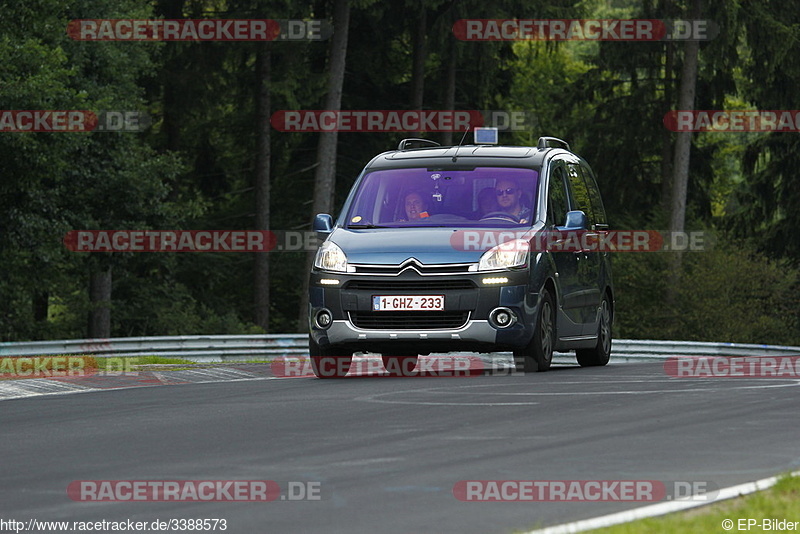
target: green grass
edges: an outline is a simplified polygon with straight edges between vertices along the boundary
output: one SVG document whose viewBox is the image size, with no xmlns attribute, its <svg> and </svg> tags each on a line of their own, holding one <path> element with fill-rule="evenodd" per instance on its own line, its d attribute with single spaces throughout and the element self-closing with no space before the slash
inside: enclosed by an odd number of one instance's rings
<svg viewBox="0 0 800 534">
<path fill-rule="evenodd" d="M 57 376 L 71 376 L 99 368 L 99 363 L 95 357 L 90 355 L 45 355 L 0 357 L 0 380 L 9 380 Z"/>
<path fill-rule="evenodd" d="M 716 504 L 658 517 L 645 519 L 610 527 L 588 531 L 597 534 L 683 533 L 764 532 L 792 532 L 793 530 L 762 529 L 762 520 L 767 519 L 785 520 L 789 522 L 800 521 L 800 477 L 783 476 L 772 488 L 745 496 L 721 502 Z M 733 528 L 727 531 L 721 526 L 724 519 L 733 520 Z M 747 519 L 757 520 L 747 531 Z M 740 531 L 738 520 L 744 520 Z M 800 530 L 799 523 L 794 531 Z"/>
<path fill-rule="evenodd" d="M 0 358 L 0 380 L 26 379 L 53 376 L 81 376 L 94 373 L 121 373 L 151 370 L 167 371 L 253 363 L 269 364 L 273 359 L 253 359 L 237 361 L 215 362 L 195 362 L 186 359 L 156 356 L 116 357 L 97 357 L 86 354 L 70 354 L 68 355 L 47 355 Z"/>
<path fill-rule="evenodd" d="M 138 356 L 136 357 L 109 357 L 97 358 L 101 370 L 112 372 L 130 372 L 143 370 L 151 367 L 148 366 L 169 366 L 169 369 L 177 370 L 179 365 L 181 369 L 190 368 L 198 364 L 189 360 L 155 356 Z"/>
<path fill-rule="evenodd" d="M 270 363 L 273 361 L 268 359 L 216 362 L 196 362 L 189 360 L 179 358 L 156 356 L 139 356 L 135 357 L 119 357 L 97 358 L 97 361 L 101 369 L 109 368 L 113 370 L 119 370 L 123 365 L 126 369 L 133 370 L 142 370 L 142 366 L 179 366 L 182 368 L 187 368 L 203 366 L 203 367 L 223 365 L 251 363 Z"/>
</svg>

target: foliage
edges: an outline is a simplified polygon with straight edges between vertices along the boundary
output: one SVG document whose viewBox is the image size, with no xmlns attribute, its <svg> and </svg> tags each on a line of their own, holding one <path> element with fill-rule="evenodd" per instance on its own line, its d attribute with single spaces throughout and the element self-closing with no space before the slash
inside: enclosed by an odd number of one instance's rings
<svg viewBox="0 0 800 534">
<path fill-rule="evenodd" d="M 261 42 L 182 43 L 84 42 L 70 40 L 64 31 L 68 20 L 83 18 L 331 18 L 332 0 L 297 3 L 286 0 L 161 0 L 37 0 L 16 3 L 0 0 L 5 23 L 0 31 L 0 101 L 6 109 L 146 110 L 154 125 L 145 133 L 1 133 L 0 147 L 0 340 L 84 337 L 90 304 L 87 286 L 90 272 L 111 267 L 113 280 L 112 336 L 253 332 L 253 257 L 241 254 L 79 254 L 68 252 L 60 240 L 71 229 L 247 229 L 253 227 L 256 130 L 255 58 Z M 666 228 L 664 173 L 670 162 L 673 135 L 664 129 L 663 115 L 676 106 L 682 50 L 678 44 L 659 42 L 454 42 L 451 27 L 456 18 L 632 18 L 667 19 L 685 16 L 690 1 L 586 0 L 480 2 L 476 0 L 388 2 L 353 0 L 342 108 L 349 109 L 408 109 L 412 100 L 413 33 L 425 11 L 427 26 L 423 108 L 444 109 L 449 68 L 456 68 L 455 109 L 524 110 L 536 115 L 532 129 L 502 136 L 503 142 L 534 143 L 541 134 L 563 137 L 594 166 L 613 228 Z M 615 260 L 619 336 L 764 342 L 799 343 L 797 306 L 800 214 L 796 170 L 800 164 L 800 142 L 791 134 L 746 134 L 702 133 L 694 136 L 690 173 L 687 228 L 704 228 L 720 237 L 714 251 L 686 254 L 685 273 L 673 308 L 662 303 L 667 278 L 666 254 L 619 255 Z M 746 0 L 728 0 L 709 5 L 704 15 L 721 25 L 718 38 L 701 45 L 697 109 L 793 109 L 800 73 L 800 8 Z M 271 131 L 271 226 L 278 230 L 308 230 L 318 135 Z M 327 42 L 270 42 L 272 110 L 319 109 L 325 104 Z M 271 332 L 294 331 L 305 272 L 303 252 L 276 252 L 271 254 Z M 339 134 L 335 203 L 337 210 L 365 163 L 375 154 L 395 146 L 403 134 Z"/>
<path fill-rule="evenodd" d="M 614 259 L 614 271 L 617 294 L 616 336 L 621 338 L 676 339 L 695 341 L 716 341 L 800 345 L 800 270 L 786 260 L 774 261 L 759 255 L 755 249 L 743 242 L 716 239 L 705 239 L 710 244 L 716 242 L 709 250 L 684 253 L 685 271 L 677 291 L 678 298 L 671 306 L 661 298 L 668 280 L 668 253 L 617 254 Z"/>
</svg>

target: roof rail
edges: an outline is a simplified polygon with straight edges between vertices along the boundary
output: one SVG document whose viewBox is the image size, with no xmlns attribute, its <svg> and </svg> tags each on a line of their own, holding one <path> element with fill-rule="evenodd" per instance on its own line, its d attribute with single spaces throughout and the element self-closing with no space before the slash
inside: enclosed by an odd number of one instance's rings
<svg viewBox="0 0 800 534">
<path fill-rule="evenodd" d="M 418 138 L 408 138 L 402 140 L 399 144 L 397 150 L 402 151 L 407 149 L 407 145 L 416 143 L 416 144 L 423 145 L 415 148 L 433 147 L 440 146 L 440 144 L 434 141 L 426 139 Z"/>
<path fill-rule="evenodd" d="M 567 151 L 571 151 L 569 144 L 565 141 L 554 137 L 541 137 L 538 139 L 537 148 L 541 150 L 548 148 L 554 145 L 557 148 L 563 148 L 567 150 Z"/>
</svg>

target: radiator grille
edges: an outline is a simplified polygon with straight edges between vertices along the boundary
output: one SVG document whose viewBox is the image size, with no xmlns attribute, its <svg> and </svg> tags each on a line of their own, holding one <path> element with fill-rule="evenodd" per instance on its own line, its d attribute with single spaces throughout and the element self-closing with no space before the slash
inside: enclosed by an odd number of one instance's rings
<svg viewBox="0 0 800 534">
<path fill-rule="evenodd" d="M 465 325 L 469 317 L 469 311 L 448 311 L 410 312 L 350 312 L 350 320 L 356 327 L 364 329 L 456 329 Z"/>
</svg>

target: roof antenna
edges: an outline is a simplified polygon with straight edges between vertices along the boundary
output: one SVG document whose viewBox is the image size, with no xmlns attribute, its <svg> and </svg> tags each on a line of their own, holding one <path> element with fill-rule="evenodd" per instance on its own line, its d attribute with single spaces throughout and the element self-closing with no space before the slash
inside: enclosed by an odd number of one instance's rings
<svg viewBox="0 0 800 534">
<path fill-rule="evenodd" d="M 461 140 L 459 144 L 456 148 L 456 150 L 452 158 L 453 163 L 457 162 L 457 156 L 458 150 L 463 143 L 466 136 L 469 131 L 469 125 L 467 125 L 467 126 Z"/>
</svg>

